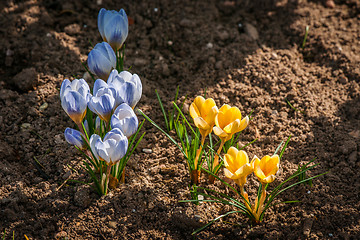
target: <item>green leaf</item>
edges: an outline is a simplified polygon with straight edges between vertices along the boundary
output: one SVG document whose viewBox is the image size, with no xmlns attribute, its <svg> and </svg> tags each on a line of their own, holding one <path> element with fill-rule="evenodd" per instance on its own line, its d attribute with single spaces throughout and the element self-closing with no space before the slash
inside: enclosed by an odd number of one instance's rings
<svg viewBox="0 0 360 240">
<path fill-rule="evenodd" d="M 160 106 L 162 113 L 164 117 L 165 123 L 167 130 L 168 131 L 170 131 L 169 123 L 167 117 L 162 101 L 156 89 L 155 88 L 155 92 Z"/>
</svg>

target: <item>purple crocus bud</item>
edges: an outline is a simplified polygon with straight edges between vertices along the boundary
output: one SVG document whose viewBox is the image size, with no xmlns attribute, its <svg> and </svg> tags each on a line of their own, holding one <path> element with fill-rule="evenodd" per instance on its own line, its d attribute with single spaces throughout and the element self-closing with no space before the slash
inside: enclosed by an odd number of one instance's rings
<svg viewBox="0 0 360 240">
<path fill-rule="evenodd" d="M 122 46 L 126 39 L 128 34 L 128 18 L 123 8 L 118 12 L 114 10 L 107 10 L 103 8 L 99 11 L 98 18 L 98 28 L 101 35 L 104 41 L 109 43 L 113 49 L 115 51 L 119 50 Z"/>
<path fill-rule="evenodd" d="M 86 145 L 84 141 L 83 140 L 82 135 L 80 132 L 80 131 L 70 128 L 66 128 L 64 133 L 65 139 L 69 144 L 77 146 L 78 148 L 82 150 L 86 148 Z"/>
<path fill-rule="evenodd" d="M 107 42 L 103 42 L 95 45 L 95 47 L 89 52 L 87 63 L 90 71 L 95 74 L 102 79 L 106 80 L 110 74 L 111 70 L 116 68 L 116 57 L 115 53 L 111 47 Z"/>
</svg>

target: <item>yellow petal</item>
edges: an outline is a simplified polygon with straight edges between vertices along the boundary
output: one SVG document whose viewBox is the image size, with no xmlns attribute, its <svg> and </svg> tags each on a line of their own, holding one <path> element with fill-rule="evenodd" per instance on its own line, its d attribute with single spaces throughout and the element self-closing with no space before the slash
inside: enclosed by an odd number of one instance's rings
<svg viewBox="0 0 360 240">
<path fill-rule="evenodd" d="M 270 157 L 271 156 L 267 155 L 265 156 L 262 158 L 261 158 L 259 166 L 265 175 L 266 175 L 267 171 L 266 171 L 268 163 L 269 159 L 270 161 Z"/>
<path fill-rule="evenodd" d="M 279 168 L 280 160 L 278 155 L 275 155 L 271 157 L 268 162 L 266 170 L 266 174 L 267 176 L 271 175 L 275 175 Z"/>
<path fill-rule="evenodd" d="M 200 117 L 200 112 L 198 108 L 195 103 L 192 103 L 189 110 L 190 114 L 190 116 L 194 119 L 198 117 Z"/>
<path fill-rule="evenodd" d="M 245 129 L 248 125 L 249 121 L 249 117 L 247 115 L 245 118 L 241 120 L 239 128 L 239 131 L 241 131 Z"/>
<path fill-rule="evenodd" d="M 220 137 L 221 138 L 225 138 L 229 135 L 227 133 L 223 131 L 220 127 L 216 126 L 213 127 L 214 134 Z"/>
<path fill-rule="evenodd" d="M 226 120 L 224 112 L 218 111 L 220 112 L 216 115 L 215 120 L 215 125 L 222 129 L 227 125 L 226 122 Z"/>
<path fill-rule="evenodd" d="M 212 107 L 216 106 L 216 105 L 215 101 L 211 98 L 209 98 L 205 100 L 201 106 L 200 112 L 202 117 L 206 117 L 210 112 Z"/>
<path fill-rule="evenodd" d="M 205 101 L 204 97 L 200 96 L 197 96 L 194 100 L 194 104 L 197 106 L 200 111 L 201 111 L 201 107 L 204 103 Z"/>
<path fill-rule="evenodd" d="M 252 168 L 255 169 L 255 167 L 259 164 L 260 160 L 256 155 L 255 155 L 252 160 L 250 164 L 251 164 Z"/>
<path fill-rule="evenodd" d="M 194 122 L 195 126 L 199 128 L 200 129 L 207 130 L 211 128 L 211 126 L 209 126 L 209 124 L 201 117 L 196 117 L 198 118 L 194 118 Z"/>
<path fill-rule="evenodd" d="M 266 178 L 265 174 L 264 174 L 259 165 L 257 165 L 254 169 L 254 173 L 260 180 L 261 181 L 265 178 Z"/>
<path fill-rule="evenodd" d="M 224 164 L 226 168 L 233 173 L 237 170 L 236 161 L 236 157 L 238 150 L 236 148 L 232 147 L 230 147 L 227 153 L 224 157 Z"/>
<path fill-rule="evenodd" d="M 228 123 L 230 123 L 236 120 L 237 119 L 241 120 L 241 115 L 240 110 L 236 107 L 232 107 L 229 109 L 225 112 L 224 111 L 225 115 L 225 119 L 226 118 Z"/>
<path fill-rule="evenodd" d="M 227 104 L 224 104 L 219 110 L 219 112 L 225 112 L 232 107 Z"/>
<path fill-rule="evenodd" d="M 266 183 L 270 183 L 274 181 L 275 179 L 275 175 L 271 175 L 261 180 L 261 182 Z"/>
<path fill-rule="evenodd" d="M 233 179 L 234 178 L 234 174 L 226 168 L 224 168 L 224 173 L 227 178 Z"/>
<path fill-rule="evenodd" d="M 238 152 L 236 156 L 236 160 L 239 167 L 243 166 L 244 165 L 249 163 L 249 159 L 247 153 L 245 151 L 241 150 L 239 151 Z"/>
<path fill-rule="evenodd" d="M 246 164 L 245 164 L 238 169 L 234 174 L 237 178 L 244 177 L 245 177 L 252 173 L 253 170 L 250 164 L 248 163 Z"/>
<path fill-rule="evenodd" d="M 213 106 L 209 111 L 205 117 L 204 119 L 210 126 L 214 126 L 215 122 L 215 118 L 217 115 L 219 111 L 217 107 L 218 106 Z"/>
<path fill-rule="evenodd" d="M 236 120 L 232 122 L 223 128 L 223 130 L 227 133 L 232 135 L 237 132 L 239 132 L 240 122 L 239 118 L 238 120 L 237 118 Z"/>
</svg>

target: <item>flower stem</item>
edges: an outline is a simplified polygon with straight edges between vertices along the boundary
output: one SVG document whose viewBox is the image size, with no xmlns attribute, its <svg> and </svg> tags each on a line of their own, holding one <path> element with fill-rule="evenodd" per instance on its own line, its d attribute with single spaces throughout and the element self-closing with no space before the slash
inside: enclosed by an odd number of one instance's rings
<svg viewBox="0 0 360 240">
<path fill-rule="evenodd" d="M 111 171 L 112 165 L 107 165 L 106 176 L 105 187 L 106 185 L 105 190 L 105 195 L 107 195 L 108 186 L 109 182 L 109 179 Z"/>
<path fill-rule="evenodd" d="M 262 190 L 259 202 L 257 201 L 258 199 L 256 201 L 254 206 L 253 213 L 255 217 L 256 222 L 259 223 L 260 221 L 260 217 L 263 210 L 263 207 L 266 196 L 266 192 L 265 187 L 266 184 L 262 183 Z"/>
<path fill-rule="evenodd" d="M 222 140 L 218 150 L 217 149 L 217 153 L 214 158 L 212 169 L 212 171 L 214 171 L 216 167 L 219 163 L 219 157 L 222 149 L 225 143 L 226 142 Z"/>
<path fill-rule="evenodd" d="M 201 143 L 200 147 L 197 151 L 197 152 L 194 162 L 194 170 L 197 170 L 198 168 L 198 162 L 200 155 L 201 152 L 205 141 L 206 136 L 202 135 Z"/>
</svg>

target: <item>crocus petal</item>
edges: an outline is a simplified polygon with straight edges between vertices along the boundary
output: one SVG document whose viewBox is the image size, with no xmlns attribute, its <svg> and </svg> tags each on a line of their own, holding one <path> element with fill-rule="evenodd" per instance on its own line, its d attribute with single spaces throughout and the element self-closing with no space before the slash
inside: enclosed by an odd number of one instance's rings
<svg viewBox="0 0 360 240">
<path fill-rule="evenodd" d="M 221 129 L 220 127 L 216 126 L 213 127 L 214 134 L 221 138 L 225 138 L 228 137 L 228 134 Z"/>
<path fill-rule="evenodd" d="M 64 95 L 66 87 L 67 89 L 69 86 L 71 91 L 71 83 L 69 79 L 65 79 L 62 83 L 61 85 L 60 92 L 60 99 L 62 99 Z"/>
<path fill-rule="evenodd" d="M 196 103 L 192 103 L 190 106 L 189 110 L 190 114 L 190 115 L 193 119 L 197 118 L 201 116 L 200 113 L 200 112 L 196 105 L 194 104 Z"/>
<path fill-rule="evenodd" d="M 102 95 L 98 97 L 93 96 L 89 102 L 88 106 L 91 111 L 95 113 L 103 120 L 107 122 L 109 122 L 113 108 L 114 108 L 115 100 L 111 94 L 105 93 L 107 94 Z"/>
<path fill-rule="evenodd" d="M 241 120 L 239 128 L 239 131 L 241 131 L 245 129 L 248 125 L 249 121 L 249 117 L 247 115 L 245 118 Z"/>
<path fill-rule="evenodd" d="M 87 148 L 81 136 L 81 133 L 77 130 L 69 128 L 66 128 L 64 133 L 65 139 L 69 144 L 74 145 L 81 149 Z"/>
<path fill-rule="evenodd" d="M 211 126 L 214 126 L 215 122 L 215 118 L 219 111 L 216 105 L 212 107 L 207 113 L 207 115 L 206 115 L 204 120 Z"/>
<path fill-rule="evenodd" d="M 226 177 L 230 179 L 234 179 L 235 175 L 230 171 L 226 168 L 224 168 L 224 173 Z"/>
<path fill-rule="evenodd" d="M 96 159 L 100 160 L 99 156 L 95 147 L 95 145 L 97 141 L 101 141 L 101 137 L 99 135 L 95 134 L 93 134 L 90 138 L 90 147 L 92 152 L 96 158 Z"/>
<path fill-rule="evenodd" d="M 237 132 L 239 131 L 240 124 L 240 120 L 238 119 L 236 119 L 236 120 L 232 122 L 223 128 L 223 130 L 227 133 L 232 135 Z"/>
<path fill-rule="evenodd" d="M 245 164 L 238 169 L 235 173 L 235 174 L 238 178 L 242 177 L 247 176 L 252 173 L 253 170 L 250 164 L 248 163 Z"/>
<path fill-rule="evenodd" d="M 104 18 L 106 13 L 106 9 L 102 8 L 103 9 L 100 9 L 98 16 L 98 27 L 100 34 L 105 42 L 106 41 L 107 41 L 105 37 L 104 30 Z"/>
<path fill-rule="evenodd" d="M 123 132 L 126 137 L 130 137 L 131 136 L 137 131 L 138 125 L 138 119 L 133 110 L 128 104 L 124 103 L 117 107 L 113 115 L 112 115 L 110 123 L 112 128 L 118 128 Z"/>
<path fill-rule="evenodd" d="M 262 179 L 262 182 L 266 183 L 270 183 L 274 181 L 276 177 L 274 176 L 276 175 L 271 175 L 269 176 L 265 177 L 267 178 Z"/>
<path fill-rule="evenodd" d="M 99 91 L 99 89 L 103 88 L 107 88 L 109 87 L 107 83 L 103 80 L 101 79 L 97 79 L 94 84 L 93 91 L 93 95 L 96 96 L 98 91 Z"/>
</svg>

